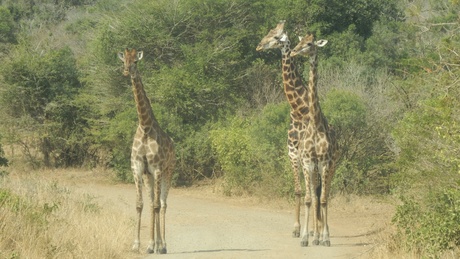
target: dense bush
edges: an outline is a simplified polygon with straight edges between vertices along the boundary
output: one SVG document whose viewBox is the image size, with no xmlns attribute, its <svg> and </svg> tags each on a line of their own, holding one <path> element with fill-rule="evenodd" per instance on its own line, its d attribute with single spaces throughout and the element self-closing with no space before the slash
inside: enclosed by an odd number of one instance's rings
<svg viewBox="0 0 460 259">
<path fill-rule="evenodd" d="M 443 251 L 458 247 L 460 240 L 458 224 L 460 177 L 459 173 L 460 119 L 460 92 L 457 86 L 459 79 L 459 60 L 457 54 L 460 50 L 459 37 L 454 31 L 459 28 L 458 22 L 440 24 L 441 28 L 437 27 L 439 21 L 451 20 L 451 10 L 458 10 L 459 6 L 450 1 L 441 1 L 443 4 L 433 6 L 438 15 L 427 20 L 425 26 L 432 27 L 422 37 L 433 39 L 420 41 L 426 54 L 420 59 L 414 60 L 411 67 L 418 66 L 422 68 L 409 70 L 405 84 L 400 84 L 398 97 L 405 101 L 407 109 L 402 118 L 393 129 L 393 135 L 398 147 L 396 165 L 399 170 L 392 178 L 394 189 L 403 195 L 403 205 L 399 206 L 394 221 L 398 229 L 397 242 L 401 243 L 403 247 L 418 252 L 421 256 L 430 257 L 440 257 Z"/>
<path fill-rule="evenodd" d="M 4 108 L 10 119 L 12 128 L 21 123 L 25 123 L 31 131 L 21 135 L 21 130 L 16 130 L 19 136 L 13 138 L 24 138 L 28 135 L 35 139 L 35 144 L 43 156 L 43 161 L 46 166 L 64 166 L 81 165 L 89 155 L 90 137 L 87 132 L 88 124 L 86 117 L 88 109 L 78 98 L 79 91 L 82 87 L 75 59 L 69 47 L 50 51 L 43 56 L 31 50 L 18 48 L 13 59 L 9 61 L 3 66 L 2 71 L 5 84 L 3 98 Z M 26 125 L 18 125 L 21 127 Z"/>
<path fill-rule="evenodd" d="M 455 189 L 445 188 L 440 191 L 432 191 L 428 193 L 427 200 L 419 201 L 413 198 L 403 198 L 403 204 L 398 207 L 396 213 L 393 218 L 393 222 L 398 226 L 398 232 L 396 237 L 403 247 L 407 250 L 417 251 L 416 253 L 434 258 L 438 258 L 443 251 L 452 249 L 460 245 L 460 215 L 460 189 Z"/>
<path fill-rule="evenodd" d="M 270 191 L 279 195 L 292 194 L 293 184 L 289 179 L 293 179 L 291 175 L 287 161 L 287 131 L 289 119 L 288 112 L 289 106 L 284 103 L 276 105 L 267 105 L 261 113 L 247 118 L 235 117 L 211 131 L 211 138 L 212 146 L 223 172 L 225 181 L 224 190 L 227 194 L 236 193 L 252 193 L 259 190 L 257 187 L 271 185 Z"/>
</svg>

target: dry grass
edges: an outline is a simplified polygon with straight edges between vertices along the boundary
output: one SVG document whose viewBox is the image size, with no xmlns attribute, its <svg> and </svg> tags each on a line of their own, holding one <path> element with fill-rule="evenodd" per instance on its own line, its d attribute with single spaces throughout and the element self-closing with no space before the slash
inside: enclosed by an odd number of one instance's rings
<svg viewBox="0 0 460 259">
<path fill-rule="evenodd" d="M 0 258 L 127 258 L 130 253 L 129 249 L 131 236 L 126 234 L 131 232 L 134 223 L 126 216 L 117 212 L 112 208 L 98 204 L 92 196 L 87 194 L 79 194 L 66 187 L 62 186 L 55 181 L 41 179 L 30 175 L 11 175 L 0 179 Z"/>
<path fill-rule="evenodd" d="M 408 247 L 401 247 L 401 244 L 397 244 L 393 236 L 396 231 L 393 227 L 389 226 L 377 236 L 378 240 L 375 241 L 376 245 L 374 246 L 373 250 L 370 254 L 369 258 L 382 259 L 412 259 L 429 258 L 433 258 L 426 255 L 422 255 L 413 250 Z M 456 250 L 446 251 L 441 254 L 435 256 L 435 258 L 444 259 L 455 259 L 460 258 L 460 249 L 454 249 Z"/>
</svg>

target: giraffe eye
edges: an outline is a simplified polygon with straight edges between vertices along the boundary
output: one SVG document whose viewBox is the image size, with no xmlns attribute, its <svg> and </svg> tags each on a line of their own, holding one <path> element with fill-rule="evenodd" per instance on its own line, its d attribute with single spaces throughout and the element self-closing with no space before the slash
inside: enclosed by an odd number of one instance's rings
<svg viewBox="0 0 460 259">
<path fill-rule="evenodd" d="M 309 46 L 312 46 L 312 44 L 313 43 L 309 42 L 308 41 L 307 46 L 311 47 Z"/>
<path fill-rule="evenodd" d="M 279 40 L 280 38 L 277 36 L 274 37 L 275 40 Z"/>
</svg>

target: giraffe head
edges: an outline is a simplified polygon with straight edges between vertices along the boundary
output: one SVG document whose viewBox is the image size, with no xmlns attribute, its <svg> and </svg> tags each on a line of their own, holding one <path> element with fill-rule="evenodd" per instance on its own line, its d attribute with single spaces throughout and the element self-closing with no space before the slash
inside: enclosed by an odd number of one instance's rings
<svg viewBox="0 0 460 259">
<path fill-rule="evenodd" d="M 270 31 L 261 41 L 258 45 L 256 49 L 258 51 L 277 48 L 282 48 L 285 44 L 289 42 L 288 37 L 284 30 L 284 27 L 285 21 L 280 21 L 274 29 L 270 30 Z"/>
<path fill-rule="evenodd" d="M 318 47 L 322 47 L 326 45 L 328 41 L 326 40 L 321 40 L 315 41 L 315 39 L 314 35 L 309 33 L 303 38 L 298 37 L 300 41 L 298 44 L 295 48 L 291 50 L 291 57 L 293 57 L 297 55 L 306 56 L 312 56 L 316 54 L 317 48 Z"/>
<path fill-rule="evenodd" d="M 136 49 L 131 49 L 130 51 L 127 47 L 124 52 L 120 52 L 118 53 L 118 57 L 123 61 L 124 65 L 124 69 L 123 74 L 124 76 L 128 76 L 130 73 L 136 66 L 137 61 L 141 60 L 143 56 L 143 52 L 141 51 L 136 51 Z"/>
</svg>

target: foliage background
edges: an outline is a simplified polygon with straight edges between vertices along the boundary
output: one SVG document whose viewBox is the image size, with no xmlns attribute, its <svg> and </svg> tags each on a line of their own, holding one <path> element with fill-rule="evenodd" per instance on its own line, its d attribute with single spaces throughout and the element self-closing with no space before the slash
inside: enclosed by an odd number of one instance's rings
<svg viewBox="0 0 460 259">
<path fill-rule="evenodd" d="M 327 47 L 321 50 L 319 92 L 323 112 L 338 131 L 341 156 L 333 184 L 332 194 L 397 195 L 402 202 L 394 218 L 402 248 L 415 249 L 421 254 L 435 257 L 442 251 L 452 249 L 460 243 L 460 231 L 453 223 L 458 222 L 458 196 L 460 192 L 459 64 L 459 1 L 455 0 L 357 0 L 344 2 L 339 0 L 284 1 L 206 0 L 160 0 L 156 1 L 92 0 L 52 1 L 48 0 L 2 0 L 0 7 L 0 118 L 0 163 L 2 175 L 7 173 L 7 165 L 36 169 L 42 167 L 110 167 L 119 180 L 131 181 L 129 159 L 131 143 L 137 120 L 129 79 L 123 77 L 116 53 L 127 47 L 143 50 L 145 54 L 139 68 L 156 116 L 162 126 L 175 140 L 178 160 L 174 178 L 174 185 L 190 185 L 202 179 L 222 180 L 224 192 L 229 195 L 245 194 L 293 198 L 292 174 L 286 154 L 286 133 L 289 121 L 287 104 L 281 86 L 279 51 L 255 52 L 255 45 L 280 20 L 287 20 L 287 30 L 293 44 L 308 31 L 329 40 Z M 297 64 L 307 81 L 306 61 L 299 58 Z M 427 216 L 411 220 L 422 213 Z M 428 241 L 432 246 L 421 247 Z"/>
</svg>

